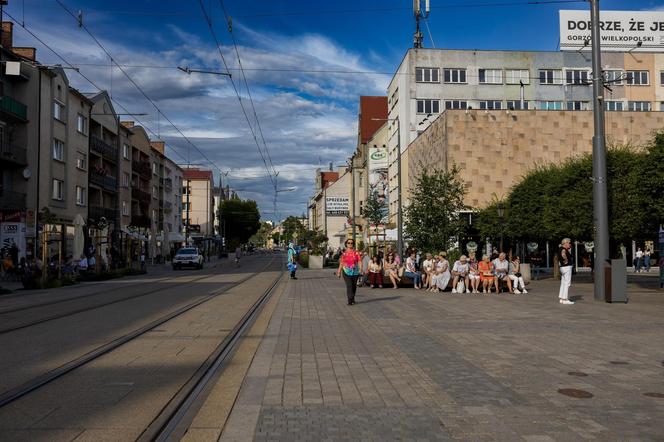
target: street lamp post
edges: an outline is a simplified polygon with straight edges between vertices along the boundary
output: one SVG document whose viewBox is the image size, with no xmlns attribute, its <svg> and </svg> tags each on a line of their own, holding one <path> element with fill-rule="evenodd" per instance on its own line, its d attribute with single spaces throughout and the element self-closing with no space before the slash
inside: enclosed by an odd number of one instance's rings
<svg viewBox="0 0 664 442">
<path fill-rule="evenodd" d="M 402 208 L 402 184 L 401 161 L 400 136 L 400 123 L 398 118 L 392 118 L 382 119 L 372 118 L 373 121 L 396 121 L 397 125 L 397 130 L 396 134 L 397 138 L 397 211 L 397 253 L 401 258 L 403 255 L 403 231 Z"/>
<path fill-rule="evenodd" d="M 503 252 L 503 240 L 504 218 L 504 213 L 505 209 L 503 203 L 498 203 L 497 206 L 497 213 L 499 218 L 500 226 L 500 252 Z"/>
</svg>

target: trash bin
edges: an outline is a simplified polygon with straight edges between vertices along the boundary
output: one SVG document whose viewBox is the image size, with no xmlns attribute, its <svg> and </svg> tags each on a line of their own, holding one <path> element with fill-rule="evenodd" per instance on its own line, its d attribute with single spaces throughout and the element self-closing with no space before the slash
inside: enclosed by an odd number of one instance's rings
<svg viewBox="0 0 664 442">
<path fill-rule="evenodd" d="M 605 266 L 605 301 L 609 303 L 622 302 L 627 303 L 628 299 L 626 283 L 627 272 L 626 271 L 626 261 L 623 259 L 613 259 L 607 261 L 609 265 Z"/>
</svg>

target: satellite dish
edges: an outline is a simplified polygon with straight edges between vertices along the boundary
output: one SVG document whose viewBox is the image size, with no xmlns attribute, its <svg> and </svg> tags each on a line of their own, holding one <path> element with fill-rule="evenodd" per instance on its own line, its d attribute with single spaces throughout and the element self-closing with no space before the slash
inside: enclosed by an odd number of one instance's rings
<svg viewBox="0 0 664 442">
<path fill-rule="evenodd" d="M 32 174 L 30 169 L 26 167 L 27 168 L 23 169 L 22 174 L 23 178 L 26 179 L 26 180 L 31 178 Z"/>
</svg>

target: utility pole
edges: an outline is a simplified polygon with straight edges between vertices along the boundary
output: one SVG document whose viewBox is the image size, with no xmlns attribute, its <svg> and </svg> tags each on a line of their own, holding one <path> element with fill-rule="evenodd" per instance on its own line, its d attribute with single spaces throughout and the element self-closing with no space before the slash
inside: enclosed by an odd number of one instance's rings
<svg viewBox="0 0 664 442">
<path fill-rule="evenodd" d="M 351 217 L 352 237 L 353 243 L 356 244 L 356 223 L 355 200 L 355 180 L 354 163 L 355 153 L 350 158 L 349 165 L 351 176 Z"/>
<path fill-rule="evenodd" d="M 594 134 L 593 139 L 593 218 L 595 235 L 594 296 L 595 301 L 604 301 L 605 281 L 604 271 L 609 255 L 607 179 L 607 158 L 605 145 L 604 110 L 604 77 L 601 62 L 601 53 L 599 0 L 590 0 L 592 29 L 591 28 L 592 49 L 593 93 Z"/>
<path fill-rule="evenodd" d="M 401 158 L 400 135 L 400 121 L 398 117 L 395 120 L 397 124 L 397 180 L 398 190 L 397 199 L 398 197 L 397 206 L 397 252 L 401 259 L 403 257 L 403 230 L 402 207 L 402 185 Z"/>
<path fill-rule="evenodd" d="M 187 178 L 187 184 L 186 191 L 187 189 L 186 200 L 187 209 L 186 216 L 185 237 L 185 241 L 188 246 L 189 244 L 190 222 L 190 198 L 191 184 L 191 180 Z"/>
</svg>

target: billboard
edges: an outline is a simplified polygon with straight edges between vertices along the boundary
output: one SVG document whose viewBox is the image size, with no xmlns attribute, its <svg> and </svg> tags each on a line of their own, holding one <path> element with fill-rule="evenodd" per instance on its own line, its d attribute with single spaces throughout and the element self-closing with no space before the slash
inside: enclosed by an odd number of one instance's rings
<svg viewBox="0 0 664 442">
<path fill-rule="evenodd" d="M 349 197 L 343 197 L 327 196 L 326 199 L 326 204 L 325 204 L 327 216 L 343 216 L 347 217 L 349 214 Z"/>
<path fill-rule="evenodd" d="M 604 51 L 664 52 L 664 11 L 600 11 L 601 46 Z M 580 50 L 590 50 L 591 29 L 590 14 L 589 10 L 560 10 L 560 47 L 562 51 Z"/>
<path fill-rule="evenodd" d="M 383 205 L 384 211 L 382 223 L 387 223 L 388 213 L 388 199 L 389 195 L 388 180 L 388 153 L 387 148 L 380 147 L 371 147 L 369 150 L 369 159 L 368 163 L 369 177 L 369 194 L 375 194 L 379 202 Z"/>
</svg>

